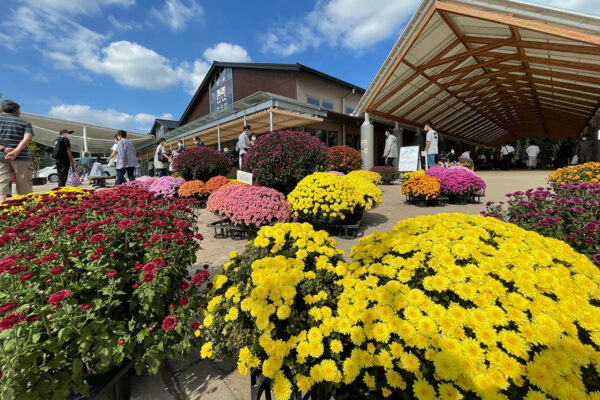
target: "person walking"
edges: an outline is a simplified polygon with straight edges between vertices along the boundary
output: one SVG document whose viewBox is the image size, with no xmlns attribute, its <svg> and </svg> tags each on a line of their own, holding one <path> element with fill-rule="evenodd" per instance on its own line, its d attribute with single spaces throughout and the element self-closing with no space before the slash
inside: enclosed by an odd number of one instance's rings
<svg viewBox="0 0 600 400">
<path fill-rule="evenodd" d="M 437 132 L 433 128 L 433 122 L 427 122 L 424 128 L 426 132 L 426 140 L 425 151 L 427 155 L 427 167 L 430 168 L 435 165 L 435 158 L 438 151 L 438 140 L 439 136 Z"/>
<path fill-rule="evenodd" d="M 114 139 L 114 143 L 111 147 L 111 154 L 107 159 L 107 164 L 108 166 L 115 165 L 117 160 L 116 161 L 117 151 L 117 147 L 119 140 L 119 135 L 115 134 L 113 138 Z M 112 160 L 115 160 L 111 163 L 111 162 Z"/>
<path fill-rule="evenodd" d="M 13 172 L 15 177 L 17 193 L 19 195 L 25 195 L 32 192 L 32 182 L 33 164 L 29 154 L 28 146 L 34 135 L 32 127 L 30 123 L 20 118 L 21 113 L 19 104 L 11 100 L 3 100 L 1 104 L 0 125 L 0 203 L 6 201 L 7 197 L 12 194 L 12 184 L 11 179 Z"/>
<path fill-rule="evenodd" d="M 70 167 L 75 168 L 75 162 L 72 155 L 70 140 L 68 139 L 68 135 L 73 133 L 73 130 L 63 129 L 59 132 L 59 137 L 54 142 L 54 149 L 52 155 L 56 161 L 56 165 L 58 178 L 58 187 L 64 187 L 66 184 Z"/>
<path fill-rule="evenodd" d="M 581 139 L 578 144 L 578 150 L 577 154 L 578 154 L 579 163 L 582 164 L 593 161 L 594 143 L 589 137 L 588 135 L 584 135 Z"/>
<path fill-rule="evenodd" d="M 251 145 L 251 140 L 248 132 L 251 128 L 251 126 L 247 125 L 243 127 L 243 131 L 239 136 L 237 144 L 236 149 L 239 153 L 239 168 L 242 169 L 242 160 L 247 151 Z"/>
<path fill-rule="evenodd" d="M 135 149 L 135 147 L 132 142 L 127 139 L 127 132 L 123 130 L 119 130 L 116 134 L 120 137 L 117 146 L 116 179 L 115 186 L 125 183 L 125 172 L 130 182 L 131 181 L 135 180 L 135 170 L 137 163 L 137 159 Z"/>
<path fill-rule="evenodd" d="M 84 181 L 86 176 L 89 175 L 92 163 L 89 152 L 85 152 L 83 157 L 78 161 L 78 165 L 81 171 L 82 178 L 82 182 Z"/>
<path fill-rule="evenodd" d="M 157 176 L 160 177 L 166 176 L 168 173 L 169 162 L 171 161 L 169 156 L 168 156 L 164 147 L 164 143 L 166 142 L 165 138 L 160 138 L 155 153 L 154 157 L 154 161 L 155 171 L 157 172 Z"/>
<path fill-rule="evenodd" d="M 528 156 L 527 165 L 528 169 L 536 168 L 537 164 L 537 158 L 540 152 L 540 148 L 534 143 L 530 144 L 526 149 L 526 152 Z"/>
<path fill-rule="evenodd" d="M 392 134 L 392 131 L 389 127 L 385 132 L 386 138 L 384 152 L 383 156 L 384 160 L 384 164 L 387 166 L 393 166 L 398 154 L 397 142 L 397 138 Z"/>
<path fill-rule="evenodd" d="M 515 149 L 509 144 L 511 143 L 507 142 L 501 147 L 502 162 L 504 171 L 505 170 L 509 171 L 511 166 L 511 162 Z"/>
</svg>

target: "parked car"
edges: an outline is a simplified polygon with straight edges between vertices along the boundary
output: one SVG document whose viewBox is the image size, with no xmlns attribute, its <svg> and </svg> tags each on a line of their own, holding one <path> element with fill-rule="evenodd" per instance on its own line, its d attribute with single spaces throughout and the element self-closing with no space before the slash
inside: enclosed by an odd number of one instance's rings
<svg viewBox="0 0 600 400">
<path fill-rule="evenodd" d="M 54 183 L 58 182 L 58 178 L 56 166 L 50 166 L 39 170 L 38 175 L 40 177 L 47 177 L 48 181 Z M 103 168 L 107 177 L 116 177 L 116 170 L 114 166 L 108 166 L 108 164 L 102 164 Z"/>
</svg>

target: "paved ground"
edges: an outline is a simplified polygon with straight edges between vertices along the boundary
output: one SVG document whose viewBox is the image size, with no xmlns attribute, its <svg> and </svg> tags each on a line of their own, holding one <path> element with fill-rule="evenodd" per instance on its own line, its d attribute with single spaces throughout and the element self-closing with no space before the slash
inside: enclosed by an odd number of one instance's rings
<svg viewBox="0 0 600 400">
<path fill-rule="evenodd" d="M 248 376 L 244 377 L 238 374 L 233 362 L 218 364 L 199 359 L 199 349 L 195 349 L 186 360 L 177 359 L 168 361 L 158 376 L 133 376 L 131 400 L 197 400 L 225 400 L 250 399 L 250 381 Z M 550 171 L 490 171 L 476 173 L 485 180 L 488 186 L 487 195 L 482 204 L 461 206 L 453 205 L 431 208 L 421 208 L 405 204 L 399 185 L 380 186 L 383 192 L 383 201 L 380 207 L 365 214 L 362 223 L 363 229 L 361 236 L 390 230 L 401 219 L 425 215 L 432 215 L 443 212 L 460 212 L 468 214 L 477 214 L 484 210 L 486 201 L 504 201 L 506 193 L 546 185 L 545 180 Z M 205 237 L 202 248 L 198 253 L 198 266 L 207 263 L 211 265 L 211 272 L 218 272 L 222 264 L 226 261 L 231 250 L 242 251 L 246 242 L 227 239 L 215 239 L 205 225 L 217 219 L 204 209 L 200 214 L 198 221 L 201 231 Z M 358 240 L 337 239 L 339 247 L 349 254 L 351 248 Z"/>
</svg>

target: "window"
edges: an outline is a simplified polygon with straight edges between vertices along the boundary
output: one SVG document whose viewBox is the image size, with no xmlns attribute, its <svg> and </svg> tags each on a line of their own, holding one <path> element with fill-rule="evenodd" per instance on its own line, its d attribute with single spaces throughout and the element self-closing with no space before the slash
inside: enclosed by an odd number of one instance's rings
<svg viewBox="0 0 600 400">
<path fill-rule="evenodd" d="M 346 114 L 352 114 L 354 110 L 353 108 L 349 107 L 347 107 L 346 110 Z"/>
<path fill-rule="evenodd" d="M 322 107 L 329 110 L 334 110 L 334 107 L 332 103 L 324 101 L 322 101 Z"/>
<path fill-rule="evenodd" d="M 312 97 L 307 97 L 307 103 L 318 106 L 320 106 L 320 100 L 316 98 Z"/>
</svg>

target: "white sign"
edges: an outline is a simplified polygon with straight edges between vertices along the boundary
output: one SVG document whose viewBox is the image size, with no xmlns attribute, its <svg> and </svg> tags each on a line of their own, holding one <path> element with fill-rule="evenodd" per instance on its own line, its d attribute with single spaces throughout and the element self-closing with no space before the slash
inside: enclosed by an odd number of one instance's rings
<svg viewBox="0 0 600 400">
<path fill-rule="evenodd" d="M 419 146 L 408 146 L 402 147 L 400 149 L 398 168 L 401 172 L 415 171 L 419 168 L 420 164 L 419 153 Z"/>
<path fill-rule="evenodd" d="M 237 181 L 238 181 L 245 184 L 251 185 L 253 184 L 252 179 L 253 181 L 253 177 L 252 173 L 242 171 L 238 170 L 237 173 Z"/>
</svg>

